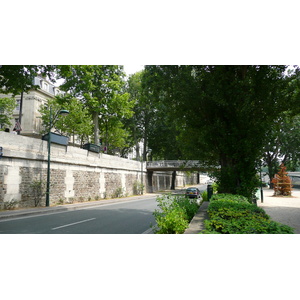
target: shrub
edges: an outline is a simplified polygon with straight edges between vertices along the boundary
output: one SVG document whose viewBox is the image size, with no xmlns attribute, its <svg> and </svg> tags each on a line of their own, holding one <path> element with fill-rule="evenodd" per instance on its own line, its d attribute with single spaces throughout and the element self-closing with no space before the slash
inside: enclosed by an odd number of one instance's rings
<svg viewBox="0 0 300 300">
<path fill-rule="evenodd" d="M 293 233 L 293 228 L 271 220 L 264 210 L 246 201 L 243 196 L 241 199 L 239 195 L 227 195 L 221 194 L 214 198 L 211 202 L 208 208 L 209 220 L 205 220 L 205 230 L 201 232 L 204 233 L 239 234 L 261 234 L 265 233 L 270 234 L 274 234 Z"/>
<path fill-rule="evenodd" d="M 35 207 L 39 206 L 41 202 L 42 198 L 46 193 L 45 191 L 46 187 L 45 186 L 45 182 L 37 180 L 35 180 L 30 184 L 30 188 L 31 188 L 34 201 L 34 203 Z"/>
<path fill-rule="evenodd" d="M 215 200 L 220 200 L 224 199 L 229 200 L 241 202 L 245 202 L 249 203 L 250 201 L 245 197 L 241 195 L 237 195 L 222 193 L 218 194 L 214 194 L 211 198 L 210 200 L 211 202 Z"/>
<path fill-rule="evenodd" d="M 168 234 L 176 234 L 183 233 L 188 226 L 191 220 L 197 211 L 199 207 L 196 200 L 187 198 L 184 196 L 172 196 L 171 194 L 167 194 L 157 198 L 159 210 L 155 210 L 153 214 L 156 220 L 157 226 L 154 230 L 155 233 Z"/>
<path fill-rule="evenodd" d="M 214 194 L 218 192 L 218 190 L 219 186 L 217 182 L 214 182 L 212 183 L 213 191 Z"/>
<path fill-rule="evenodd" d="M 208 195 L 207 191 L 203 191 L 201 195 L 203 200 L 204 201 L 208 201 Z"/>
<path fill-rule="evenodd" d="M 14 199 L 9 200 L 11 201 L 7 201 L 3 202 L 4 209 L 7 210 L 12 210 L 18 206 L 19 203 L 20 202 Z"/>
<path fill-rule="evenodd" d="M 135 181 L 133 185 L 133 194 L 136 195 L 141 195 L 143 193 L 144 189 L 144 185 L 140 182 L 139 181 Z"/>
<path fill-rule="evenodd" d="M 113 198 L 118 198 L 123 197 L 124 191 L 124 189 L 122 187 L 118 187 L 118 189 L 117 187 L 112 195 Z"/>
</svg>

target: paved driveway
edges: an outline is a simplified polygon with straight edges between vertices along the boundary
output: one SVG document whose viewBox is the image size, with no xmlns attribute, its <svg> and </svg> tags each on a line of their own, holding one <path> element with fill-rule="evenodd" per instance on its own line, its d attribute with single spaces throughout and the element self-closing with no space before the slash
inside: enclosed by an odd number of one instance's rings
<svg viewBox="0 0 300 300">
<path fill-rule="evenodd" d="M 273 196 L 274 191 L 270 189 L 264 189 L 263 192 L 264 196 L 263 203 L 260 201 L 257 202 L 257 205 L 263 208 L 266 212 L 273 220 L 289 226 L 295 229 L 293 233 L 300 234 L 300 189 L 292 189 L 292 197 L 287 197 Z"/>
</svg>

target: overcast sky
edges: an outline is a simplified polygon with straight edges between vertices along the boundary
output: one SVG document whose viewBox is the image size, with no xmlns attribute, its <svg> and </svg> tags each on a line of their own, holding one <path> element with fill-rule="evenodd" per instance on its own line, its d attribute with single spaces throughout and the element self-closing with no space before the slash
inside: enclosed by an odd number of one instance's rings
<svg viewBox="0 0 300 300">
<path fill-rule="evenodd" d="M 127 75 L 130 75 L 142 70 L 143 68 L 144 70 L 144 65 L 141 65 L 132 64 L 128 65 L 124 65 L 124 70 Z"/>
</svg>

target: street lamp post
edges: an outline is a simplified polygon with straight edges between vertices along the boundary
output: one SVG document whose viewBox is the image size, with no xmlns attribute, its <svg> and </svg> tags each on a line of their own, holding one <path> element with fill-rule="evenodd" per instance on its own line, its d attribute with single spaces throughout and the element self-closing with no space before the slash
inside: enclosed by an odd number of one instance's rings
<svg viewBox="0 0 300 300">
<path fill-rule="evenodd" d="M 69 111 L 60 109 L 62 110 L 57 111 L 54 117 L 52 117 L 52 108 L 50 105 L 49 120 L 48 139 L 48 153 L 47 172 L 47 178 L 46 197 L 46 206 L 47 208 L 50 204 L 50 162 L 51 144 L 51 129 L 54 125 L 59 115 L 65 115 L 69 114 Z"/>
<path fill-rule="evenodd" d="M 261 160 L 260 167 L 260 187 L 261 199 L 261 203 L 263 203 L 263 199 L 264 201 L 263 196 L 262 179 L 262 162 Z"/>
</svg>

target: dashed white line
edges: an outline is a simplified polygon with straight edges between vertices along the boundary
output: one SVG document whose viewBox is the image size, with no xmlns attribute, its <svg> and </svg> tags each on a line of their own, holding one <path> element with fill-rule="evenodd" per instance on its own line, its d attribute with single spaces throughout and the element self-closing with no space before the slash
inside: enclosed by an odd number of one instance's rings
<svg viewBox="0 0 300 300">
<path fill-rule="evenodd" d="M 92 219 L 88 219 L 77 222 L 64 225 L 58 227 L 52 228 L 52 230 L 56 230 L 62 228 L 74 225 L 81 223 L 90 221 L 95 219 L 97 218 L 90 218 Z"/>
</svg>

